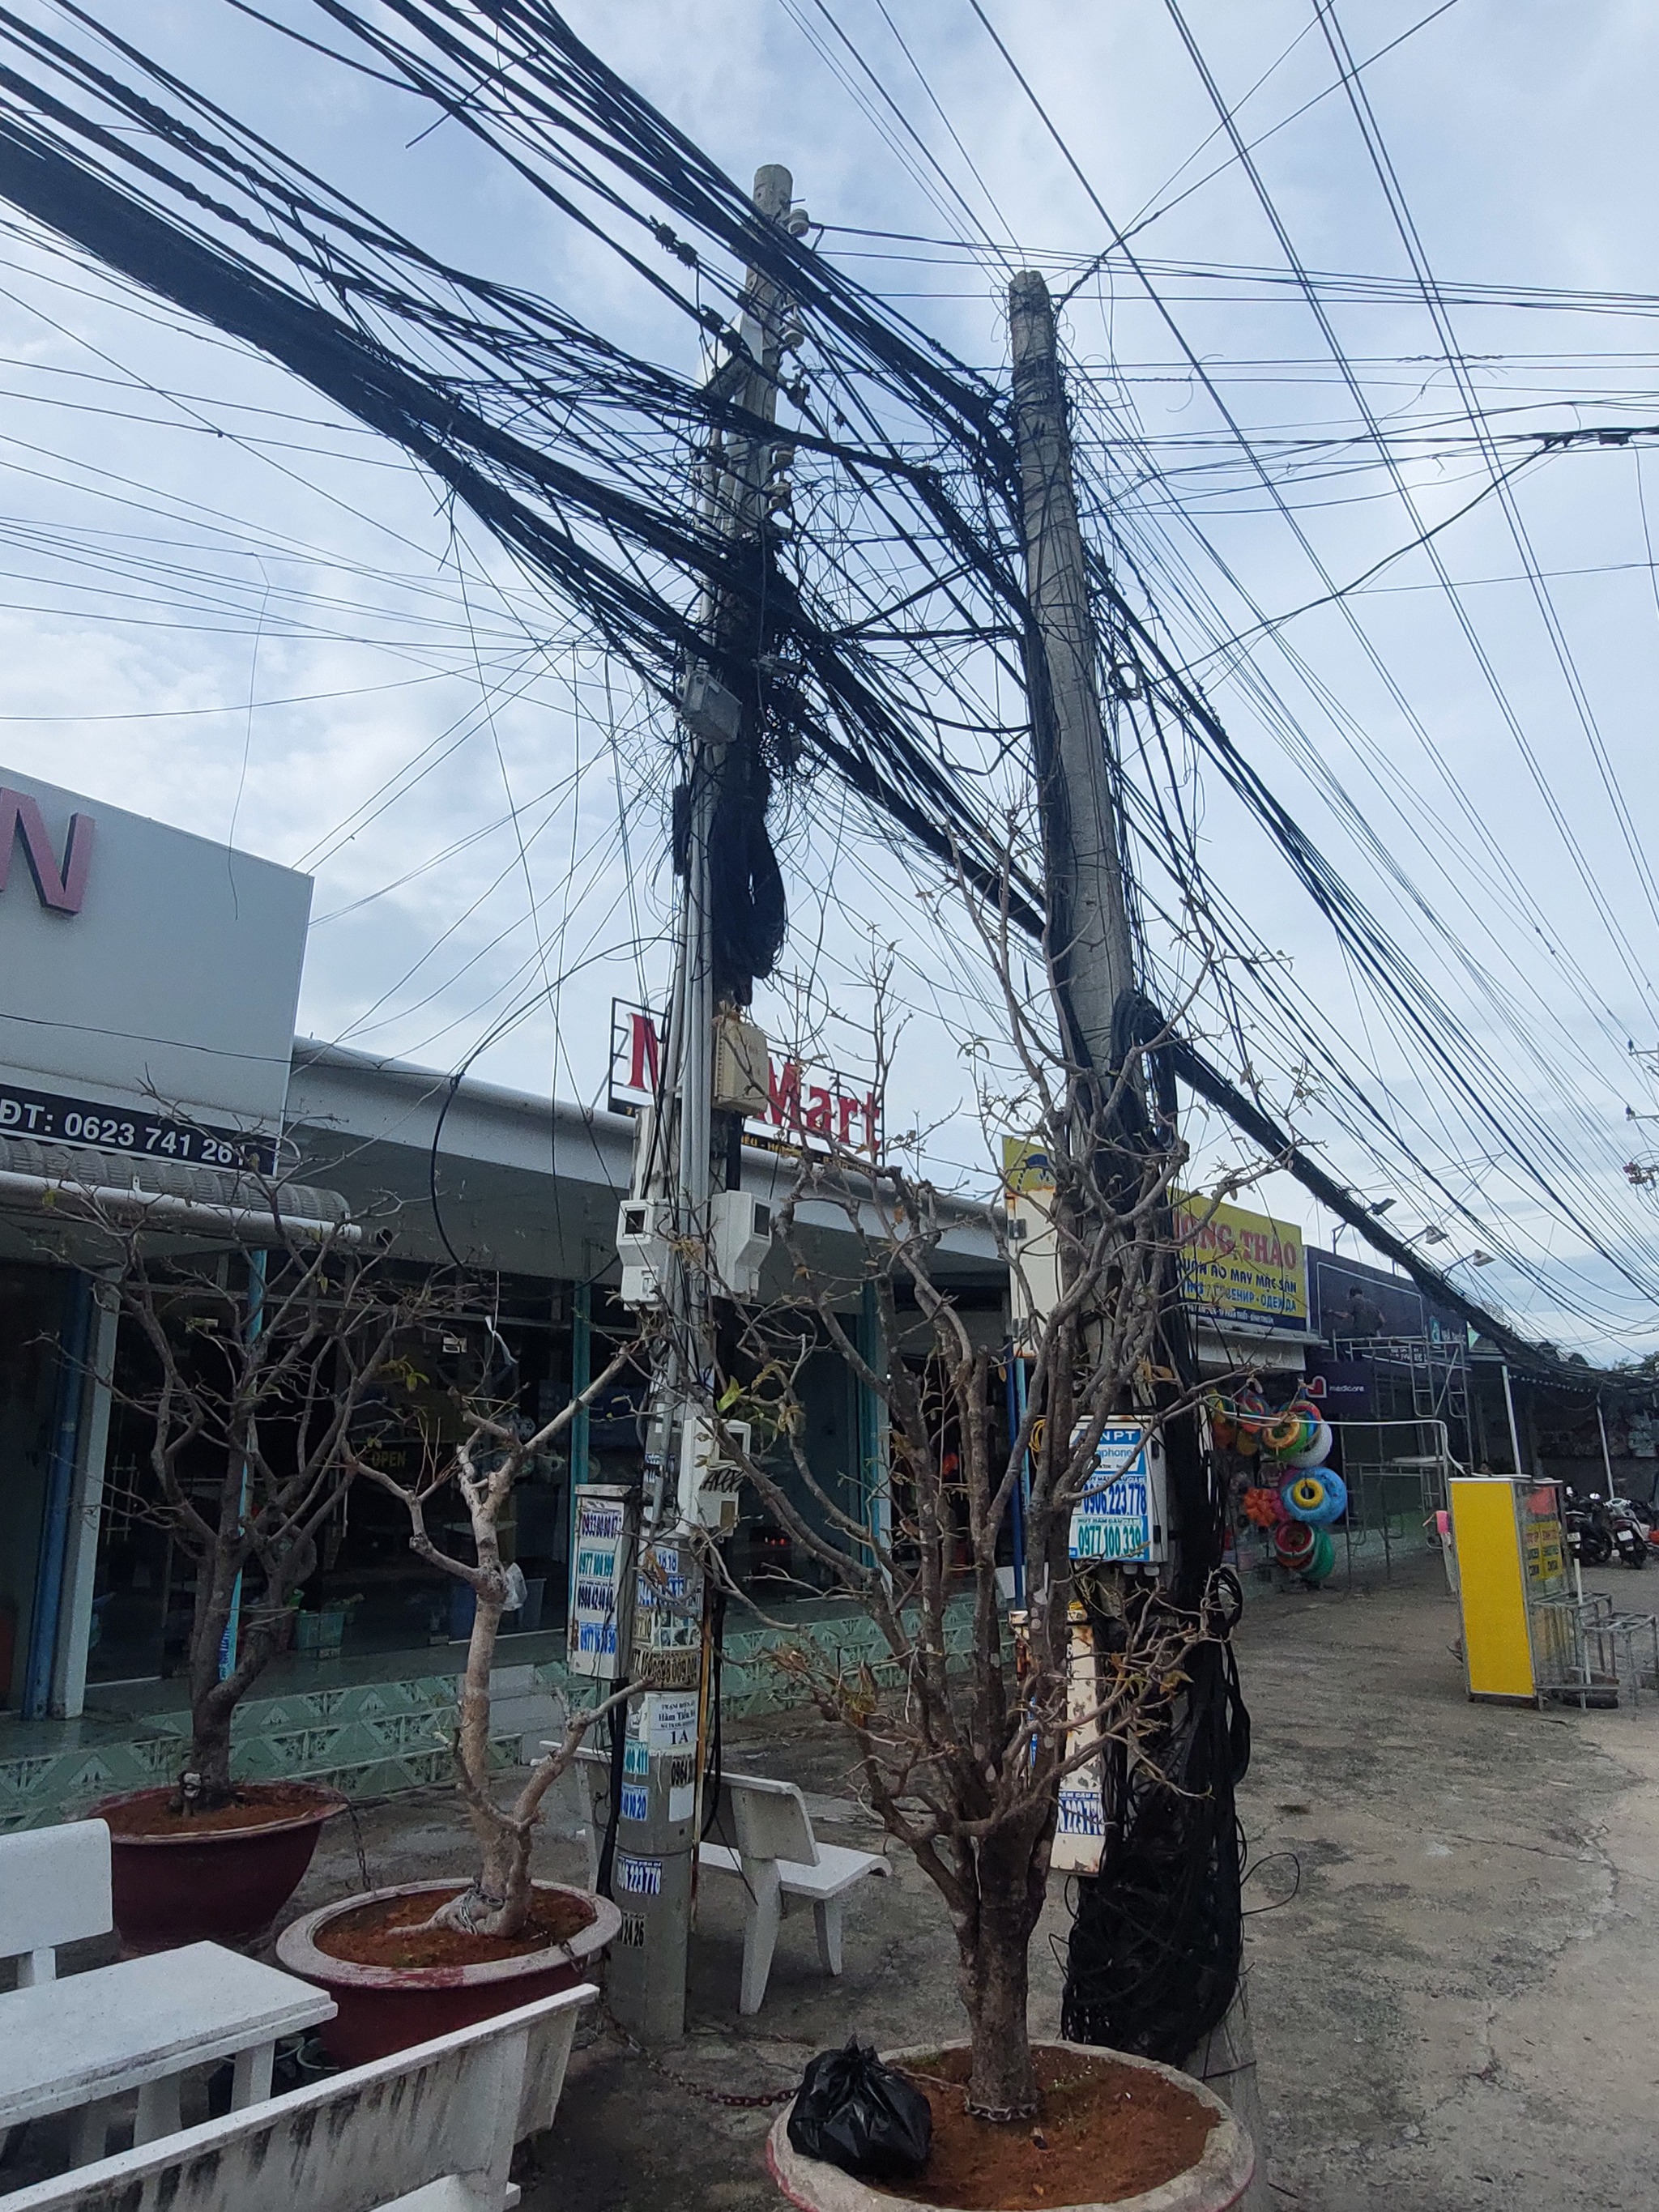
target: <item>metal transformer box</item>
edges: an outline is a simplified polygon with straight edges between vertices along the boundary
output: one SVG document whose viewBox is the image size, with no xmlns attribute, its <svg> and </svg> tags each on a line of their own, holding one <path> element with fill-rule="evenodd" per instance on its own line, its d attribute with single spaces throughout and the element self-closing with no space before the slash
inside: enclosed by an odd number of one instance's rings
<svg viewBox="0 0 1659 2212">
<path fill-rule="evenodd" d="M 1535 1703 L 1544 1688 L 1564 1679 L 1565 1620 L 1558 1602 L 1574 1595 L 1561 1511 L 1559 1484 L 1505 1476 L 1455 1477 L 1449 1484 L 1468 1695 L 1474 1699 Z"/>
</svg>

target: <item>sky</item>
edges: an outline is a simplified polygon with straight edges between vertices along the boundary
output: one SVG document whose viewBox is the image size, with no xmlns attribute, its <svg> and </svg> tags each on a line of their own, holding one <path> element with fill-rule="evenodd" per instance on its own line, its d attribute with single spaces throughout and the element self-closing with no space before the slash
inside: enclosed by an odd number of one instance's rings
<svg viewBox="0 0 1659 2212">
<path fill-rule="evenodd" d="M 1526 1326 L 1571 1348 L 1618 1355 L 1659 1342 L 1657 1201 L 1622 1174 L 1659 1099 L 1642 1053 L 1659 1045 L 1659 896 L 1646 870 L 1659 779 L 1651 706 L 1659 671 L 1659 458 L 1637 442 L 1539 453 L 1533 432 L 1659 424 L 1650 236 L 1658 157 L 1647 117 L 1659 18 L 1636 5 L 1347 0 L 1335 12 L 1369 94 L 1384 161 L 1362 135 L 1310 0 L 1122 0 L 1086 9 L 1044 0 L 707 1 L 569 8 L 577 32 L 736 177 L 785 161 L 830 256 L 989 375 L 1006 375 L 1005 284 L 1029 264 L 1063 291 L 1079 444 L 1112 538 L 1250 761 L 1514 1086 L 1509 1105 L 1570 1158 L 1613 1258 L 1594 1255 L 1380 1010 L 1275 854 L 1212 775 L 1192 781 L 1207 869 L 1439 1182 L 1368 1160 L 1310 1073 L 1309 1124 L 1334 1168 L 1443 1261 L 1464 1262 L 1508 1224 L 1547 1279 L 1495 1265 L 1480 1282 Z M 275 368 L 121 293 L 12 224 L 0 233 L 1 763 L 310 871 L 317 882 L 301 1023 L 313 1036 L 602 1103 L 612 997 L 659 999 L 666 970 L 668 732 L 569 622 L 404 460 Z M 223 0 L 149 0 L 143 40 L 181 75 L 441 255 L 559 300 L 638 351 L 687 369 L 685 328 L 462 131 L 283 41 Z M 942 1171 L 984 1183 L 964 1043 L 974 1030 L 963 933 L 822 782 L 780 806 L 793 934 L 762 1018 L 856 1071 L 867 1046 L 872 950 L 891 945 L 910 1024 L 890 1085 L 889 1127 L 924 1126 Z M 1389 179 L 1449 302 L 1438 325 L 1413 289 Z M 1296 1104 L 1298 1038 L 1256 1033 L 1238 1041 Z M 1260 1202 L 1320 1235 L 1331 1227 L 1279 1176 Z M 1220 1130 L 1194 1121 L 1203 1170 L 1233 1158 Z M 1217 97 L 1253 147 L 1254 178 L 1220 130 Z M 1144 279 L 1118 253 L 1090 273 L 1115 229 L 1130 232 Z M 283 0 L 272 13 L 319 32 L 312 0 Z M 1468 365 L 1462 388 L 1444 360 L 1448 324 Z M 1288 257 L 1319 276 L 1320 319 Z"/>
</svg>

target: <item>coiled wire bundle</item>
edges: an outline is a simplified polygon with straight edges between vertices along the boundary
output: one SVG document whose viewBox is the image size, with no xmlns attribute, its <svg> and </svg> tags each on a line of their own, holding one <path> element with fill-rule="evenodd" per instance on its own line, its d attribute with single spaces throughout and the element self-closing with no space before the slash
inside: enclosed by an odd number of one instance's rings
<svg viewBox="0 0 1659 2212">
<path fill-rule="evenodd" d="M 1061 2013 L 1061 2033 L 1069 2040 L 1110 2046 L 1170 2063 L 1181 2063 L 1224 2016 L 1233 1997 L 1242 1960 L 1241 1842 L 1233 1792 L 1249 1762 L 1249 1729 L 1231 1645 L 1206 1642 L 1193 1651 L 1181 1715 L 1152 1762 L 1118 1778 L 1116 1806 L 1109 1803 L 1109 1845 L 1098 1876 L 1078 1878 Z"/>
</svg>

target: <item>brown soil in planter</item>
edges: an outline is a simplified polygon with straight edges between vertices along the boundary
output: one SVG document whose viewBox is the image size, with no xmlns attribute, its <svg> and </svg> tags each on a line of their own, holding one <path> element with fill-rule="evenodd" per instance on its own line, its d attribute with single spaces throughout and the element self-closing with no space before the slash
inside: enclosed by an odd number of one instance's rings
<svg viewBox="0 0 1659 2212">
<path fill-rule="evenodd" d="M 234 1801 L 213 1811 L 187 1814 L 172 1809 L 169 1795 L 144 1793 L 136 1802 L 112 1806 L 99 1814 L 117 1836 L 179 1836 L 258 1828 L 278 1821 L 316 1814 L 319 1802 L 313 1789 L 281 1784 L 253 1784 L 239 1788 Z"/>
<path fill-rule="evenodd" d="M 1108 2060 L 1091 2064 L 1070 2052 L 1038 2048 L 1034 2054 L 1042 2103 L 1038 2122 L 996 2125 L 967 2115 L 961 2092 L 941 2085 L 967 2082 L 971 2055 L 965 2050 L 946 2052 L 927 2065 L 925 2078 L 908 2065 L 904 2070 L 927 2095 L 933 2114 L 933 2145 L 922 2172 L 883 2192 L 970 2212 L 1041 2212 L 1041 2208 L 1115 2201 L 1155 2189 L 1200 2160 L 1215 2118 L 1194 2096 L 1163 2077 Z"/>
<path fill-rule="evenodd" d="M 329 1956 L 359 1964 L 404 1968 L 425 1968 L 484 1964 L 556 1948 L 591 1924 L 596 1916 L 592 1903 L 579 1895 L 560 1891 L 534 1891 L 526 1931 L 514 1938 L 488 1937 L 451 1929 L 422 1930 L 418 1926 L 466 1886 L 460 1885 L 369 1903 L 332 1919 L 313 1933 L 316 1948 Z"/>
</svg>

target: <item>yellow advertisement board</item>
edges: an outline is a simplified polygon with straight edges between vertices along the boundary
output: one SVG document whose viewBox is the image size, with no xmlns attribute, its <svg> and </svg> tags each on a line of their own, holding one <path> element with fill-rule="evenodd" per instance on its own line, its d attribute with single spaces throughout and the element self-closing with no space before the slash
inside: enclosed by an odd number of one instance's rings
<svg viewBox="0 0 1659 2212">
<path fill-rule="evenodd" d="M 1202 1310 L 1287 1329 L 1305 1328 L 1309 1313 L 1305 1255 L 1300 1228 L 1244 1208 L 1173 1193 L 1173 1223 L 1189 1298 Z M 1003 1181 L 1012 1207 L 1022 1199 L 1041 1200 L 1054 1190 L 1054 1171 L 1046 1150 L 1036 1139 L 1006 1136 L 1002 1139 Z"/>
<path fill-rule="evenodd" d="M 1001 1141 L 1005 1189 L 1011 1194 L 1029 1194 L 1054 1190 L 1054 1173 L 1047 1150 L 1036 1139 L 1004 1135 Z"/>
<path fill-rule="evenodd" d="M 1308 1310 L 1305 1255 L 1300 1229 L 1246 1209 L 1176 1194 L 1173 1219 L 1189 1295 L 1198 1308 L 1285 1328 L 1305 1327 Z"/>
</svg>

